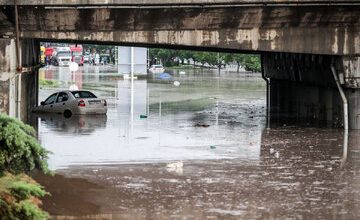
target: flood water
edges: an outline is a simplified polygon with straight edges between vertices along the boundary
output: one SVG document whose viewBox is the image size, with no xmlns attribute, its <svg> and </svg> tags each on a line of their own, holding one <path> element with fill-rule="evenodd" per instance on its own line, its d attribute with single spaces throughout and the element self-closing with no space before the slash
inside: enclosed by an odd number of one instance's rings
<svg viewBox="0 0 360 220">
<path fill-rule="evenodd" d="M 65 67 L 48 67 L 40 71 L 41 87 L 39 94 L 40 102 L 55 91 L 67 89 L 74 83 L 81 89 L 93 91 L 96 95 L 108 101 L 108 112 L 106 116 L 97 115 L 64 117 L 60 115 L 38 115 L 37 125 L 40 143 L 51 152 L 49 164 L 56 174 L 52 177 L 34 174 L 35 179 L 52 194 L 43 199 L 43 208 L 51 214 L 53 219 L 358 219 L 360 215 L 360 133 L 350 132 L 348 136 L 341 130 L 282 125 L 270 129 L 266 129 L 265 84 L 259 74 L 232 73 L 207 70 L 181 70 L 187 73 L 179 75 L 179 70 L 171 71 L 172 79 L 166 80 L 152 77 L 148 79 L 124 80 L 119 77 L 116 68 L 109 66 L 85 66 L 73 74 Z M 180 87 L 173 84 L 174 80 L 180 81 Z"/>
</svg>

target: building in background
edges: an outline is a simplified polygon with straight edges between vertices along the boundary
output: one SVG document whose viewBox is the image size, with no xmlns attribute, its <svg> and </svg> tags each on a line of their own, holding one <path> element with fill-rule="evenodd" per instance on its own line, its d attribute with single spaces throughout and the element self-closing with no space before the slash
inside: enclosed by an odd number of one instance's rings
<svg viewBox="0 0 360 220">
<path fill-rule="evenodd" d="M 130 74 L 131 72 L 131 47 L 126 47 L 120 46 L 117 48 L 118 52 L 118 57 L 117 61 L 118 65 L 118 70 L 119 74 Z M 134 74 L 139 75 L 143 75 L 147 74 L 147 48 L 135 47 L 134 48 Z"/>
</svg>

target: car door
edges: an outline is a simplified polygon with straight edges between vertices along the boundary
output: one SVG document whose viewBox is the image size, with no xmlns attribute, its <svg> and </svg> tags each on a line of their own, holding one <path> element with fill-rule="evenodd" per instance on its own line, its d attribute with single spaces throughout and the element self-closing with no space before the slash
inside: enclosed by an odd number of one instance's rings
<svg viewBox="0 0 360 220">
<path fill-rule="evenodd" d="M 69 97 L 68 94 L 65 92 L 59 92 L 55 103 L 54 104 L 54 112 L 59 113 L 63 113 L 66 108 L 67 110 Z"/>
<path fill-rule="evenodd" d="M 43 109 L 43 112 L 54 112 L 54 106 L 58 93 L 55 93 L 51 95 L 44 101 Z"/>
</svg>

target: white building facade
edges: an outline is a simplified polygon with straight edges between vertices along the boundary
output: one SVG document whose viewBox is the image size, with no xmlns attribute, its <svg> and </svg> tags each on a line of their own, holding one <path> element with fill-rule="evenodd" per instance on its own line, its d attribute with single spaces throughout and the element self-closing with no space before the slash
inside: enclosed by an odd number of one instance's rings
<svg viewBox="0 0 360 220">
<path fill-rule="evenodd" d="M 119 46 L 118 49 L 118 73 L 121 74 L 130 74 L 131 72 L 131 67 L 132 53 L 133 51 L 134 63 L 134 74 L 139 75 L 146 75 L 147 73 L 147 54 L 148 48 L 134 47 L 132 51 L 131 47 L 127 47 Z"/>
</svg>

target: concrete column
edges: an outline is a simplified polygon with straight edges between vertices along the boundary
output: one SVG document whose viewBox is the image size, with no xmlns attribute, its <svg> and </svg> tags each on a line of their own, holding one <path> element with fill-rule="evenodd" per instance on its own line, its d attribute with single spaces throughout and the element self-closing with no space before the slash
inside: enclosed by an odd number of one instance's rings
<svg viewBox="0 0 360 220">
<path fill-rule="evenodd" d="M 344 56 L 337 60 L 336 67 L 340 82 L 345 91 L 346 96 L 348 100 L 349 116 L 349 125 L 350 129 L 360 129 L 360 56 Z"/>
<path fill-rule="evenodd" d="M 302 54 L 278 53 L 263 54 L 265 75 L 270 79 L 270 113 L 272 123 L 276 122 L 287 123 L 298 122 L 338 127 L 342 126 L 343 113 L 342 112 L 342 102 L 340 97 L 330 68 L 333 58 L 329 56 Z"/>
<path fill-rule="evenodd" d="M 38 69 L 40 66 L 40 46 L 39 42 L 32 39 L 21 39 L 21 63 L 24 71 L 21 75 L 21 95 L 20 112 L 21 112 L 20 116 L 21 120 L 25 121 L 29 121 L 29 114 L 33 108 L 33 107 L 37 105 L 38 101 Z"/>
<path fill-rule="evenodd" d="M 0 113 L 4 113 L 12 116 L 16 116 L 15 82 L 16 69 L 15 42 L 13 39 L 0 39 Z"/>
<path fill-rule="evenodd" d="M 346 95 L 348 100 L 349 106 L 348 104 L 349 112 L 349 128 L 352 129 L 360 129 L 360 89 L 349 89 L 351 90 L 346 90 Z"/>
<path fill-rule="evenodd" d="M 39 44 L 37 41 L 29 39 L 25 39 L 21 41 L 20 61 L 24 72 L 16 74 L 16 51 L 15 40 L 11 39 L 0 39 L 0 112 L 5 113 L 11 116 L 16 117 L 24 121 L 28 121 L 29 112 L 31 111 L 32 107 L 37 104 L 38 90 L 38 69 L 34 68 L 39 64 Z"/>
</svg>

